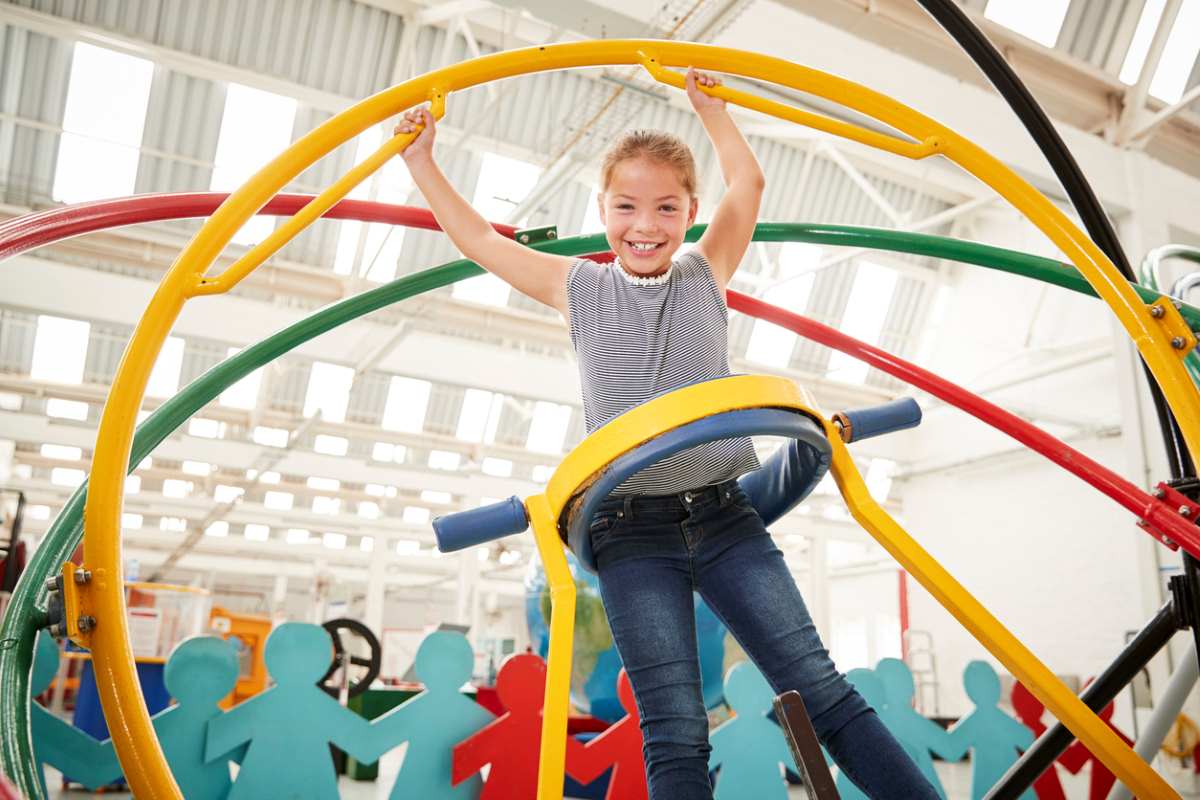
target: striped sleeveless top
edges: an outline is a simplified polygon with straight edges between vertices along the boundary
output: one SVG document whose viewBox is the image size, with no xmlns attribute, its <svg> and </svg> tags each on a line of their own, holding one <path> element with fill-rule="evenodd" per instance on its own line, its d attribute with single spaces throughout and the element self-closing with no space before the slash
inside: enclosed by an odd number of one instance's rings
<svg viewBox="0 0 1200 800">
<path fill-rule="evenodd" d="M 728 349 L 728 315 L 724 297 L 703 256 L 693 250 L 674 261 L 665 275 L 652 278 L 634 278 L 617 264 L 605 265 L 581 258 L 570 267 L 566 283 L 570 337 L 578 358 L 586 427 L 589 434 L 626 411 L 657 396 L 698 382 L 729 376 Z M 613 494 L 671 494 L 722 482 L 760 466 L 750 439 L 743 437 L 716 441 L 685 450 L 640 471 L 619 485 Z"/>
</svg>

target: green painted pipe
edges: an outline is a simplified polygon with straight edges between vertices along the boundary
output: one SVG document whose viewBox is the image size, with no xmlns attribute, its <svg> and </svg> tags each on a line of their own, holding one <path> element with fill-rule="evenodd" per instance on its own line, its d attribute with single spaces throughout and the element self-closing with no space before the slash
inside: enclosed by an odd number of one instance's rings
<svg viewBox="0 0 1200 800">
<path fill-rule="evenodd" d="M 27 798 L 44 799 L 36 774 L 29 729 L 29 682 L 36 631 L 45 624 L 46 616 L 40 605 L 46 579 L 57 574 L 83 537 L 82 513 L 87 487 L 86 482 L 77 489 L 52 524 L 22 575 L 0 628 L 0 765 Z M 457 260 L 386 284 L 325 308 L 216 365 L 159 408 L 138 427 L 131 446 L 130 471 L 193 414 L 238 380 L 300 345 L 333 328 L 404 299 L 483 273 L 482 269 L 468 260 Z M 757 225 L 754 240 L 762 242 L 799 242 L 894 251 L 963 262 L 1028 277 L 1094 296 L 1094 291 L 1074 268 L 1053 260 L 996 247 L 938 236 L 850 226 L 767 223 Z M 563 255 L 579 255 L 608 249 L 603 234 L 540 242 L 535 249 Z M 1200 309 L 1185 305 L 1180 310 L 1190 327 L 1200 330 Z M 1144 287 L 1133 285 L 1145 301 L 1152 302 L 1160 295 Z M 706 227 L 700 224 L 688 231 L 687 240 L 696 242 Z"/>
</svg>

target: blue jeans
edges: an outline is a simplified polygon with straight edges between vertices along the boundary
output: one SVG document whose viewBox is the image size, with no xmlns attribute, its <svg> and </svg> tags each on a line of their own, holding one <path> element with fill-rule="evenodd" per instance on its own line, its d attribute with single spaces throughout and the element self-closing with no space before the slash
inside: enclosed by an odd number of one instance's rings
<svg viewBox="0 0 1200 800">
<path fill-rule="evenodd" d="M 590 533 L 603 601 L 617 647 L 630 678 L 640 713 L 650 797 L 659 800 L 711 799 L 707 716 L 702 696 L 692 592 L 697 590 L 737 639 L 777 693 L 799 690 L 820 739 L 841 769 L 871 798 L 937 798 L 937 794 L 866 702 L 836 669 L 820 638 L 781 553 L 735 480 L 691 492 L 662 496 L 610 496 L 591 521 Z"/>
</svg>

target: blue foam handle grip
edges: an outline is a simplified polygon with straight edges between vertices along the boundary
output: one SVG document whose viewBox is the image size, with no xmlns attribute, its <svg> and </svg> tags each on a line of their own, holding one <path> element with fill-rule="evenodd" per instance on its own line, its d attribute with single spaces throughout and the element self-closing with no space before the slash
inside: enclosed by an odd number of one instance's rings
<svg viewBox="0 0 1200 800">
<path fill-rule="evenodd" d="M 508 499 L 475 509 L 447 514 L 435 518 L 432 523 L 437 541 L 438 550 L 445 553 L 453 552 L 525 531 L 529 526 L 523 502 L 515 495 Z"/>
<path fill-rule="evenodd" d="M 843 423 L 843 431 L 848 421 L 850 434 L 848 441 L 859 441 L 872 437 L 915 427 L 920 424 L 922 416 L 921 408 L 913 398 L 901 398 L 881 405 L 860 409 L 841 412 L 838 417 Z"/>
</svg>

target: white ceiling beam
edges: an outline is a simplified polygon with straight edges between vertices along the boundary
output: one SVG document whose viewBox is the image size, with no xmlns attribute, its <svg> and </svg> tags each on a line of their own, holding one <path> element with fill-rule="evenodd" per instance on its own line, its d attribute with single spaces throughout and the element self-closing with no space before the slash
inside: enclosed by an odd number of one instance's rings
<svg viewBox="0 0 1200 800">
<path fill-rule="evenodd" d="M 1154 113 L 1129 135 L 1127 142 L 1132 143 L 1137 143 L 1153 134 L 1160 126 L 1186 109 L 1193 103 L 1200 99 L 1200 84 L 1197 84 L 1183 94 L 1180 100 Z"/>
</svg>

